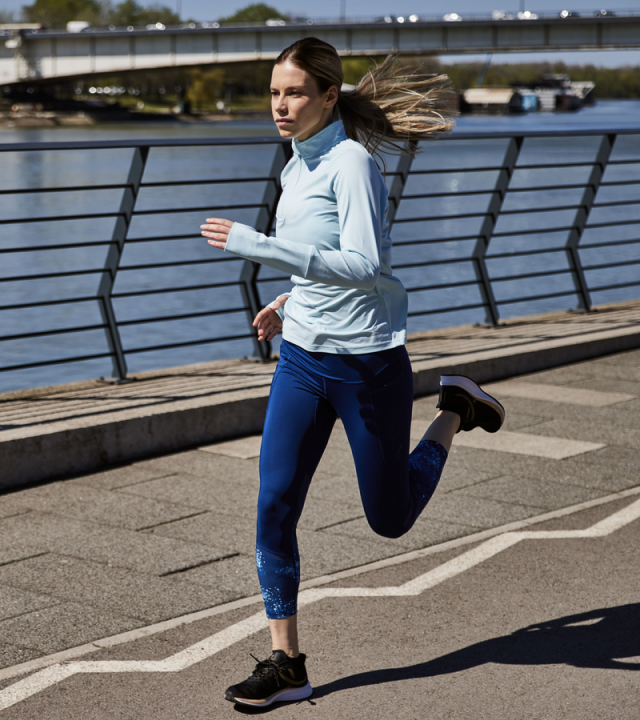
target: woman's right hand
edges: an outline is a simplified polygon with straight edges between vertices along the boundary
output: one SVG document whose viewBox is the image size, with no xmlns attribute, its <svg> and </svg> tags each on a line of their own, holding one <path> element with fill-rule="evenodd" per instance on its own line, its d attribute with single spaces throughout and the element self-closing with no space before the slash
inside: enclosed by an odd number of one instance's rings
<svg viewBox="0 0 640 720">
<path fill-rule="evenodd" d="M 288 296 L 284 295 L 279 297 L 272 303 L 274 307 L 266 307 L 257 314 L 253 322 L 253 326 L 258 328 L 258 341 L 266 340 L 270 341 L 282 330 L 283 323 L 276 311 L 286 303 Z"/>
</svg>

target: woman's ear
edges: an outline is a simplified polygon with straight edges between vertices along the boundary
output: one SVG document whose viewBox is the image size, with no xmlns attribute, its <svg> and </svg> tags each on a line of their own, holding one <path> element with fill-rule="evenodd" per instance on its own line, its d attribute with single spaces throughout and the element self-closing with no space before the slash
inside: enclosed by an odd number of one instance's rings
<svg viewBox="0 0 640 720">
<path fill-rule="evenodd" d="M 339 95 L 339 89 L 334 85 L 329 88 L 326 95 L 325 106 L 328 107 L 334 107 L 337 103 Z"/>
</svg>

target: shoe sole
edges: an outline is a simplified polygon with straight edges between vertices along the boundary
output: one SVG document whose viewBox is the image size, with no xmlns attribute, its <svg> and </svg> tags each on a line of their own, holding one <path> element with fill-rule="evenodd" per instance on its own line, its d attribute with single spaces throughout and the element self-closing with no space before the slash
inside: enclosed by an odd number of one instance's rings
<svg viewBox="0 0 640 720">
<path fill-rule="evenodd" d="M 500 418 L 500 428 L 504 422 L 505 416 L 504 407 L 493 397 L 486 393 L 470 378 L 466 376 L 456 375 L 450 376 L 441 376 L 440 383 L 443 386 L 452 386 L 459 387 L 466 391 L 474 400 L 481 402 L 487 405 L 497 412 Z M 489 432 L 497 432 L 498 429 Z"/>
<path fill-rule="evenodd" d="M 308 681 L 305 685 L 299 688 L 288 688 L 276 693 L 270 697 L 264 700 L 254 701 L 243 699 L 233 697 L 233 702 L 247 706 L 263 708 L 268 706 L 275 702 L 295 701 L 305 699 L 312 695 L 313 689 Z"/>
</svg>

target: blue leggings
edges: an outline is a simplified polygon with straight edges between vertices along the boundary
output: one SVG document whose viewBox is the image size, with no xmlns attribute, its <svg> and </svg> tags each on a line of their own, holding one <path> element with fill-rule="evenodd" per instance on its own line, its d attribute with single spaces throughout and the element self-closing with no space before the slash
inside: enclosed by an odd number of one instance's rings
<svg viewBox="0 0 640 720">
<path fill-rule="evenodd" d="M 377 534 L 390 538 L 400 537 L 410 529 L 430 499 L 438 483 L 447 455 L 445 449 L 435 441 L 422 441 L 410 455 L 409 450 L 413 394 L 413 380 L 410 362 L 404 346 L 372 354 L 350 355 L 308 352 L 283 340 L 269 399 L 261 449 L 256 554 L 259 579 L 268 619 L 284 618 L 297 613 L 297 596 L 300 576 L 296 529 L 311 479 L 325 449 L 337 416 L 342 420 L 354 458 L 363 507 L 370 526 Z"/>
</svg>

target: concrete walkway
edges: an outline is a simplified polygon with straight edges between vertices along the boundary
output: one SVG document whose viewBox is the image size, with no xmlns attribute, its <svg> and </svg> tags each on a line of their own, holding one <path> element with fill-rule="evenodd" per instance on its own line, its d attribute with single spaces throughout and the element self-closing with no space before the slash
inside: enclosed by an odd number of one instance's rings
<svg viewBox="0 0 640 720">
<path fill-rule="evenodd" d="M 132 382 L 117 386 L 95 381 L 0 396 L 0 487 L 5 488 L 91 471 L 115 464 L 261 432 L 274 363 L 262 365 L 240 360 L 204 364 L 133 376 Z M 640 348 L 640 302 L 602 307 L 590 314 L 558 313 L 509 321 L 494 329 L 477 326 L 458 327 L 414 335 L 407 344 L 414 370 L 414 383 L 417 397 L 437 392 L 440 374 L 454 372 L 471 375 L 481 382 L 495 381 L 633 348 Z"/>
<path fill-rule="evenodd" d="M 253 556 L 259 435 L 157 457 L 0 495 L 0 665 L 0 688 L 12 686 L 21 676 L 65 659 L 84 658 L 101 646 L 113 648 L 99 658 L 161 659 L 260 610 Z M 633 350 L 507 380 L 488 387 L 507 406 L 507 427 L 497 435 L 458 434 L 438 492 L 412 531 L 396 542 L 379 538 L 366 525 L 359 500 L 352 461 L 343 430 L 337 427 L 311 488 L 299 532 L 305 588 L 324 584 L 327 576 L 417 551 L 397 572 L 407 580 L 421 573 L 424 549 L 460 553 L 461 543 L 484 541 L 497 531 L 521 529 L 531 520 L 576 505 L 601 518 L 610 513 L 600 501 L 628 504 L 640 482 L 640 350 Z M 417 696 L 432 692 L 422 682 L 435 666 L 473 673 L 473 658 L 511 653 L 508 635 L 534 622 L 562 628 L 573 613 L 599 609 L 619 627 L 629 610 L 608 610 L 631 601 L 627 581 L 637 590 L 637 564 L 615 540 L 615 554 L 598 556 L 614 570 L 590 576 L 579 545 L 569 555 L 560 547 L 561 566 L 554 555 L 529 555 L 523 550 L 509 551 L 488 576 L 478 567 L 472 585 L 444 585 L 437 598 L 425 595 L 407 602 L 398 616 L 387 598 L 375 608 L 350 599 L 354 613 L 337 616 L 333 600 L 320 602 L 310 615 L 319 634 L 304 626 L 316 662 L 331 659 L 315 681 L 327 685 L 327 708 L 340 694 L 339 678 L 365 673 L 365 681 L 352 682 L 353 717 L 389 717 L 401 687 L 409 687 L 405 718 L 425 717 Z M 107 683 L 136 699 L 129 711 L 71 712 L 65 701 L 43 716 L 39 699 L 11 706 L 6 717 L 132 717 L 211 717 L 202 707 L 197 714 L 176 713 L 167 694 L 162 712 L 152 703 L 144 710 L 136 690 L 146 677 L 111 679 Z M 433 693 L 445 709 L 455 686 L 463 699 L 477 686 L 487 702 L 485 717 L 495 717 L 495 700 L 484 681 L 515 683 L 513 696 L 531 697 L 522 674 L 493 674 L 483 660 L 482 673 Z M 245 669 L 247 648 L 261 653 L 265 633 L 218 654 L 208 670 L 218 678 L 207 691 L 219 696 L 218 684 L 237 679 L 236 661 Z M 419 622 L 429 649 L 439 636 L 442 643 L 417 656 L 396 632 L 397 617 L 424 617 L 434 601 L 439 609 L 432 623 Z M 423 397 L 414 406 L 415 440 L 434 414 L 434 397 Z M 390 684 L 379 714 L 372 714 L 383 670 L 401 667 L 393 677 L 409 684 Z M 532 717 L 604 718 L 609 714 L 549 714 L 542 703 Z M 63 686 L 87 701 L 77 678 L 41 696 L 50 701 Z M 583 683 L 590 698 L 590 679 L 579 673 L 566 681 Z M 536 680 L 541 688 L 553 683 L 546 670 Z M 472 717 L 444 709 L 437 717 Z M 546 601 L 539 584 L 552 589 L 553 601 Z M 202 683 L 201 670 L 194 670 L 189 682 Z M 517 706 L 503 717 L 525 717 Z M 188 624 L 175 619 L 196 612 Z M 445 360 L 452 366 L 468 353 Z M 370 711 L 355 712 L 359 702 Z M 568 349 L 576 337 L 569 332 Z"/>
</svg>

